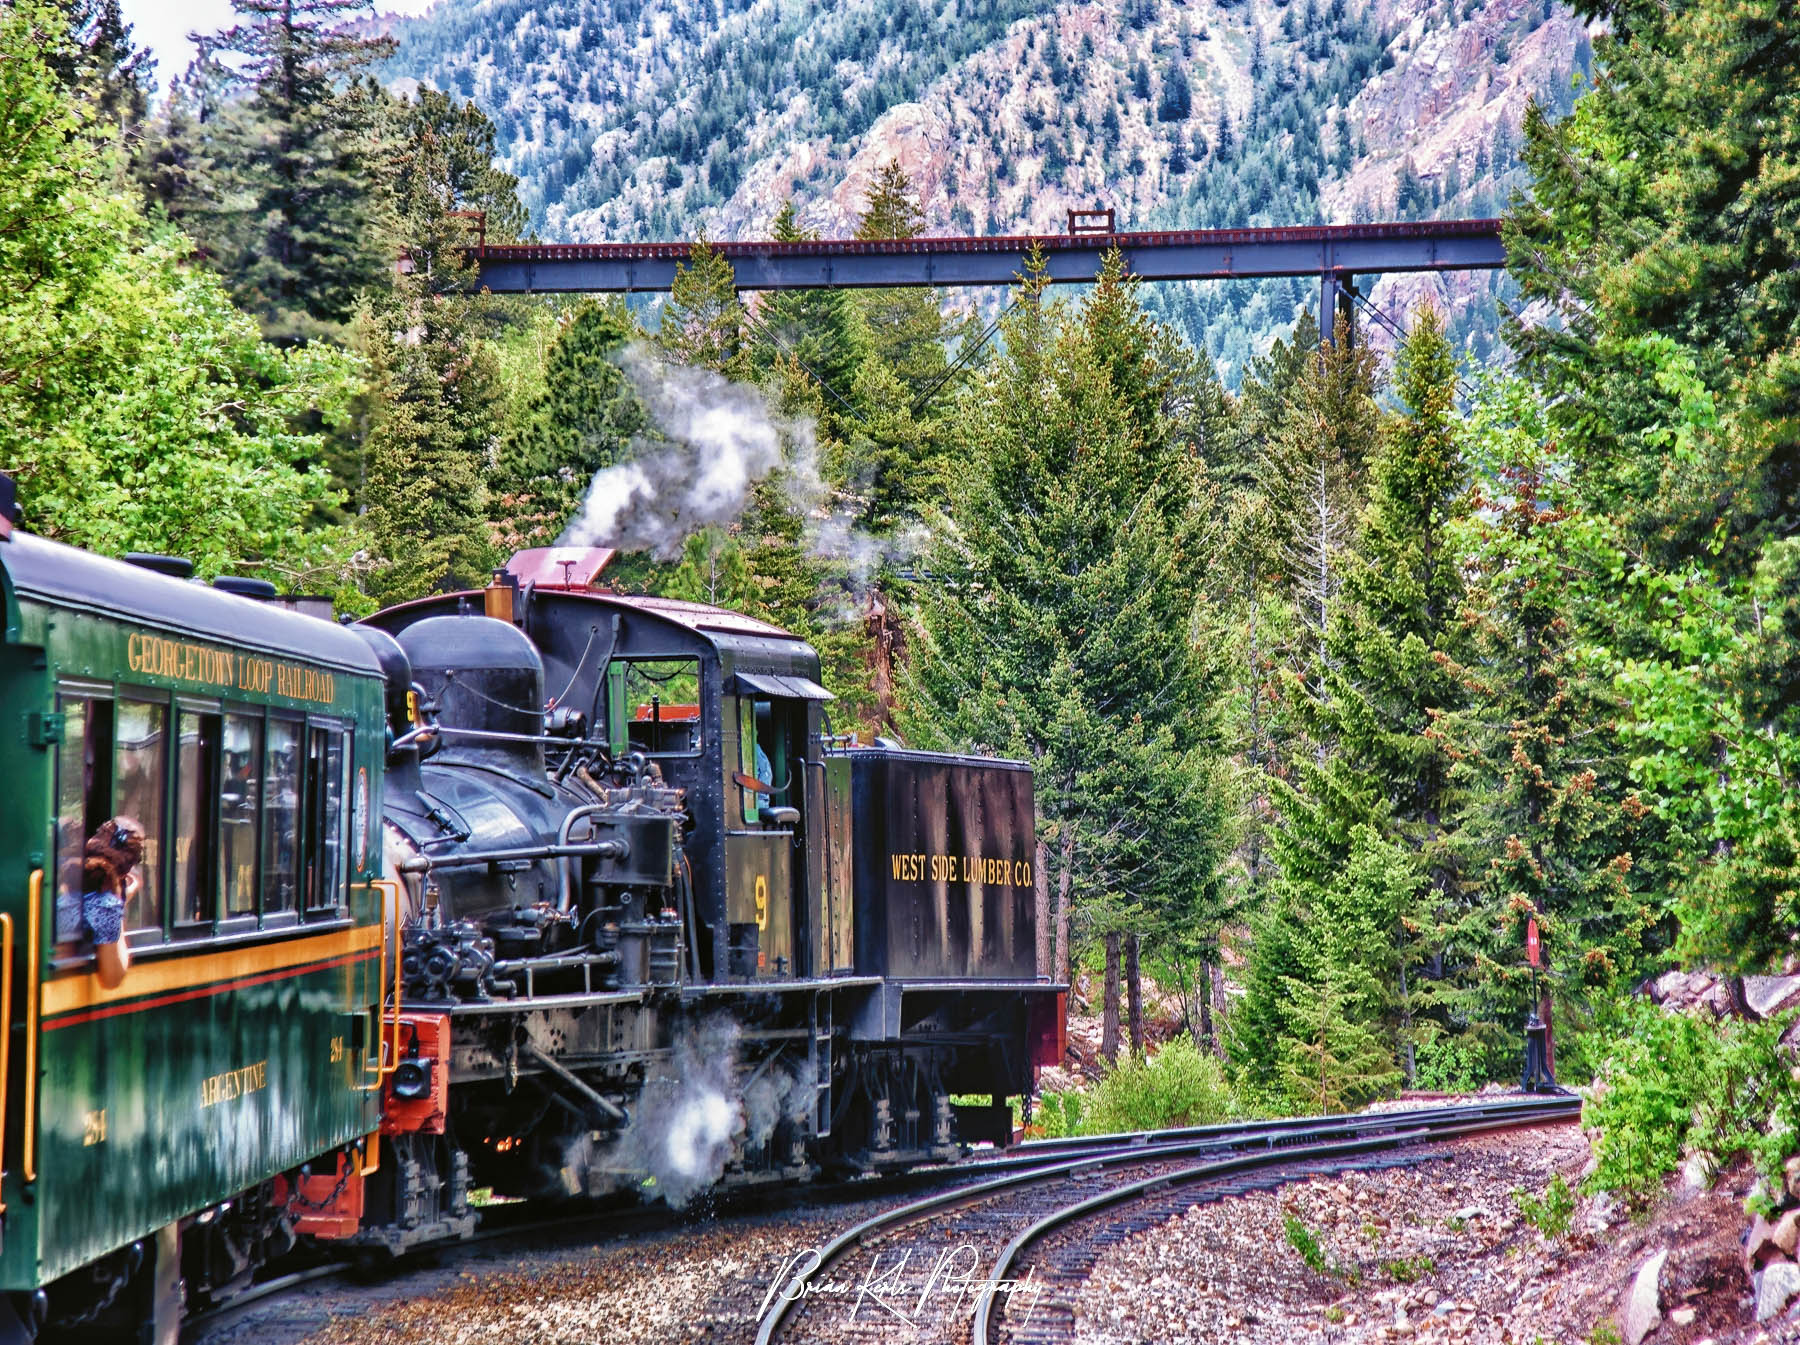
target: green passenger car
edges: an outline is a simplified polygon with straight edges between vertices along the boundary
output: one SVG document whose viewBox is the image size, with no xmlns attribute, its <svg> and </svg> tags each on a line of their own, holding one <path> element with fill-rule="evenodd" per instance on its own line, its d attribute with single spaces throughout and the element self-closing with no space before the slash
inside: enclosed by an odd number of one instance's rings
<svg viewBox="0 0 1800 1345">
<path fill-rule="evenodd" d="M 330 622 L 14 532 L 0 523 L 0 922 L 4 1132 L 0 1139 L 0 1287 L 28 1331 L 86 1319 L 167 1338 L 166 1301 L 179 1273 L 191 1298 L 221 1291 L 291 1239 L 299 1165 L 331 1173 L 380 1159 L 366 1138 L 379 1127 L 380 1005 L 389 938 L 379 877 L 384 682 L 364 641 Z M 78 855 L 101 823 L 125 815 L 146 833 L 141 885 L 124 912 L 131 967 L 117 987 L 104 986 L 82 923 Z"/>
</svg>

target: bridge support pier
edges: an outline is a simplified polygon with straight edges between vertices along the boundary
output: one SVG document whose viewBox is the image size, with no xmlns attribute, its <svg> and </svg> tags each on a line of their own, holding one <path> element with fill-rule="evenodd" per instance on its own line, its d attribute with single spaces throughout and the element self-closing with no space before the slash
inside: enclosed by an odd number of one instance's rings
<svg viewBox="0 0 1800 1345">
<path fill-rule="evenodd" d="M 1318 322 L 1322 342 L 1334 343 L 1336 318 L 1341 315 L 1345 320 L 1347 342 L 1353 346 L 1355 330 L 1354 299 L 1357 293 L 1352 273 L 1341 270 L 1328 270 L 1320 274 L 1321 286 Z"/>
</svg>

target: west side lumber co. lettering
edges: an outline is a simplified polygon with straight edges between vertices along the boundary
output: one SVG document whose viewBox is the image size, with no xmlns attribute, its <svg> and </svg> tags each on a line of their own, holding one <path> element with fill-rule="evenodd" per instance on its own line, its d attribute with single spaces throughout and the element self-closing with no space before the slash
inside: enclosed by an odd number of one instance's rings
<svg viewBox="0 0 1800 1345">
<path fill-rule="evenodd" d="M 1030 887 L 1033 882 L 1031 861 L 994 858 L 964 854 L 897 853 L 889 855 L 893 881 L 978 883 L 987 886 L 1009 886 Z"/>
<path fill-rule="evenodd" d="M 333 674 L 297 664 L 140 633 L 128 637 L 128 667 L 133 672 L 207 687 L 222 692 L 238 691 L 259 694 L 273 693 L 287 698 L 329 704 L 335 693 Z"/>
</svg>

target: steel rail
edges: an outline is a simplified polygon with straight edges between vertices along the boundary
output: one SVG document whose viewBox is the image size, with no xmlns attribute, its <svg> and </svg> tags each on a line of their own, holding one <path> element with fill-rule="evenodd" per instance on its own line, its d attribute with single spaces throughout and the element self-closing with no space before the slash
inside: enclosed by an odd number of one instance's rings
<svg viewBox="0 0 1800 1345">
<path fill-rule="evenodd" d="M 1268 1141 L 1308 1129 L 1353 1130 L 1402 1122 L 1416 1125 L 1421 1115 L 1444 1118 L 1492 1114 L 1495 1104 L 1459 1104 L 1419 1111 L 1332 1118 L 1292 1118 L 1102 1136 L 1028 1141 L 1011 1147 L 1000 1156 L 864 1176 L 802 1188 L 782 1187 L 786 1195 L 804 1195 L 811 1202 L 876 1198 L 914 1186 L 966 1181 L 973 1175 L 1014 1172 L 1026 1168 L 1042 1168 L 1049 1157 L 1059 1158 L 1065 1168 L 1092 1167 L 1094 1159 L 1115 1155 L 1120 1161 L 1137 1161 L 1221 1147 L 1253 1135 Z M 191 1341 L 204 1329 L 234 1317 L 261 1301 L 318 1280 L 349 1273 L 355 1266 L 348 1260 L 300 1269 L 258 1283 L 182 1322 L 182 1339 Z M 598 1218 L 617 1219 L 620 1210 L 586 1209 L 573 1213 L 518 1222 L 502 1221 L 442 1247 L 466 1247 L 575 1227 Z M 1523 1116 L 1560 1111 L 1569 1104 L 1563 1099 L 1537 1100 L 1513 1096 L 1502 1105 Z M 654 1210 L 640 1206 L 626 1215 L 656 1215 Z M 767 1195 L 767 1191 L 741 1192 L 747 1196 Z M 500 1209 L 520 1209 L 510 1203 Z"/>
<path fill-rule="evenodd" d="M 1338 1124 L 1348 1120 L 1377 1119 L 1385 1115 L 1405 1115 L 1417 1118 L 1440 1118 L 1487 1115 L 1494 1104 L 1482 1103 L 1455 1103 L 1441 1106 L 1409 1108 L 1402 1112 L 1358 1114 L 1346 1117 L 1321 1115 L 1228 1123 L 1153 1131 L 1123 1132 L 1107 1135 L 1023 1141 L 1008 1148 L 1007 1153 L 1052 1153 L 1068 1147 L 1101 1146 L 1110 1141 L 1144 1144 L 1256 1131 L 1312 1128 Z M 1509 1109 L 1527 1110 L 1535 1108 L 1559 1114 L 1568 1104 L 1569 1093 L 1535 1097 L 1509 1094 L 1501 1105 Z"/>
<path fill-rule="evenodd" d="M 1236 1173 L 1320 1159 L 1402 1148 L 1418 1142 L 1436 1142 L 1482 1133 L 1570 1119 L 1579 1114 L 1579 1099 L 1569 1098 L 1556 1107 L 1522 1115 L 1494 1116 L 1484 1120 L 1460 1120 L 1452 1124 L 1423 1124 L 1411 1130 L 1352 1141 L 1300 1147 L 1221 1160 L 1119 1186 L 1063 1207 L 1034 1222 L 1015 1236 L 996 1259 L 984 1282 L 986 1290 L 978 1299 L 972 1327 L 972 1345 L 993 1345 L 999 1318 L 992 1307 L 999 1296 L 996 1287 L 1007 1282 L 1025 1248 L 1050 1233 L 1107 1209 L 1179 1186 L 1201 1183 Z"/>
<path fill-rule="evenodd" d="M 1104 1150 L 1041 1165 L 1036 1155 L 1026 1155 L 1021 1171 L 923 1198 L 876 1215 L 853 1226 L 819 1250 L 817 1259 L 798 1269 L 760 1322 L 755 1345 L 770 1345 L 795 1304 L 805 1300 L 808 1285 L 863 1242 L 960 1207 L 979 1203 L 1000 1192 L 1106 1168 L 1222 1148 L 1249 1148 L 1260 1142 L 1264 1151 L 1234 1161 L 1266 1165 L 1305 1160 L 1306 1140 L 1322 1141 L 1331 1136 L 1351 1136 L 1349 1143 L 1397 1133 L 1453 1134 L 1463 1125 L 1510 1126 L 1562 1119 L 1579 1111 L 1579 1100 L 1571 1096 L 1549 1100 L 1511 1098 L 1491 1103 L 1330 1118 L 1299 1118 L 1234 1126 L 1192 1128 L 1185 1132 L 1137 1132 L 1118 1137 L 1122 1142 Z M 1157 1134 L 1179 1133 L 1187 1137 L 1169 1143 L 1154 1143 Z M 946 1168 L 951 1175 L 966 1169 Z"/>
</svg>

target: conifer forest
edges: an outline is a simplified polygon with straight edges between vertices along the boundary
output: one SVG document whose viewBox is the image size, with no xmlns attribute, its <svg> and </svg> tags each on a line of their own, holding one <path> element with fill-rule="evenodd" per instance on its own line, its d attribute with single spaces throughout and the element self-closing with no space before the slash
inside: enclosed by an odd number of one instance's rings
<svg viewBox="0 0 1800 1345">
<path fill-rule="evenodd" d="M 352 0 L 244 0 L 190 68 L 152 75 L 114 0 L 3 0 L 0 43 L 0 468 L 16 479 L 24 529 L 86 548 L 192 556 L 201 575 L 256 575 L 356 614 L 440 589 L 478 587 L 515 549 L 565 540 L 622 547 L 613 584 L 742 610 L 805 637 L 823 656 L 834 731 L 1030 761 L 1037 775 L 1040 969 L 1081 984 L 1119 1069 L 1143 1052 L 1143 997 L 1175 1006 L 1211 1117 L 1348 1110 L 1406 1089 L 1456 1091 L 1517 1077 L 1527 1013 L 1552 1015 L 1560 1080 L 1645 1079 L 1643 982 L 1676 967 L 1736 978 L 1792 971 L 1800 949 L 1800 35 L 1783 0 L 1577 0 L 1595 36 L 1574 96 L 1527 113 L 1501 202 L 1509 267 L 1480 353 L 1427 301 L 1402 314 L 1392 348 L 1302 314 L 1226 378 L 1115 258 L 1086 286 L 1050 286 L 1030 268 L 1000 304 L 951 303 L 929 289 L 745 293 L 704 238 L 661 301 L 500 296 L 476 291 L 464 253 L 475 211 L 490 243 L 535 237 L 543 190 L 503 171 L 488 111 L 462 89 L 396 89 L 383 73 L 395 49 Z M 1762 1162 L 1771 1114 L 1793 1140 L 1800 1096 L 1771 1040 L 1727 1105 L 1757 1122 L 1719 1133 Z M 1622 1081 L 1606 1102 L 1649 1138 L 1604 1160 L 1622 1188 L 1677 1165 L 1692 1118 L 1662 1119 Z M 893 162 L 864 194 L 858 237 L 903 239 L 927 228 L 915 186 Z M 682 423 L 683 404 L 732 404 L 750 431 L 721 449 Z M 670 467 L 705 468 L 727 452 L 730 479 L 704 498 L 666 485 Z M 768 200 L 775 238 L 803 238 L 802 200 Z M 636 480 L 640 518 L 624 521 L 599 486 Z"/>
</svg>

